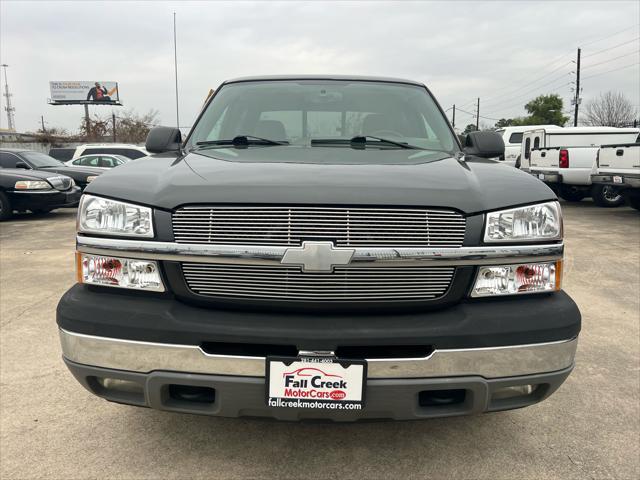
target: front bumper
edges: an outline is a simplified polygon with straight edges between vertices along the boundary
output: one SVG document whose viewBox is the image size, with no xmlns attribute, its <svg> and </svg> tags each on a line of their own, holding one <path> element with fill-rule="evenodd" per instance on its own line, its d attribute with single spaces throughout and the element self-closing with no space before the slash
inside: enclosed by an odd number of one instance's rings
<svg viewBox="0 0 640 480">
<path fill-rule="evenodd" d="M 45 191 L 15 191 L 11 192 L 11 203 L 13 208 L 17 210 L 35 210 L 62 208 L 69 207 L 74 207 L 78 205 L 81 195 L 81 190 L 77 185 L 66 191 L 49 190 Z"/>
<path fill-rule="evenodd" d="M 366 390 L 367 404 L 359 411 L 288 409 L 269 407 L 265 401 L 265 358 L 207 354 L 199 346 L 149 343 L 77 334 L 60 329 L 60 336 L 65 363 L 79 382 L 92 393 L 111 401 L 171 411 L 234 417 L 243 416 L 270 417 L 283 420 L 321 418 L 339 421 L 380 418 L 403 420 L 479 413 L 524 407 L 539 402 L 553 393 L 565 380 L 573 368 L 577 339 L 549 343 L 489 348 L 436 350 L 425 358 L 389 359 L 369 359 Z M 424 393 L 436 391 L 464 391 L 458 402 L 433 405 L 422 401 Z M 206 387 L 211 394 L 207 401 L 198 398 L 173 395 L 175 386 L 193 388 Z M 502 392 L 514 387 L 531 386 L 532 391 L 501 399 Z"/>
<path fill-rule="evenodd" d="M 471 414 L 520 408 L 540 402 L 557 390 L 571 372 L 573 365 L 555 372 L 495 379 L 488 379 L 478 376 L 402 379 L 367 379 L 366 404 L 362 410 L 322 410 L 277 408 L 267 406 L 265 400 L 265 381 L 264 377 L 211 375 L 164 371 L 141 373 L 82 365 L 65 359 L 67 366 L 79 382 L 92 393 L 110 401 L 182 413 L 202 414 L 229 417 L 267 417 L 283 420 L 323 419 L 337 421 L 353 421 L 367 419 L 383 419 L 408 420 Z M 451 391 L 465 392 L 458 403 L 434 405 L 423 401 L 424 392 Z M 204 387 L 213 392 L 204 400 L 195 397 L 173 395 L 174 389 L 182 387 Z M 501 398 L 510 387 L 531 386 L 535 387 L 532 392 L 507 398 Z M 106 388 L 113 380 L 125 381 L 126 389 Z"/>
</svg>

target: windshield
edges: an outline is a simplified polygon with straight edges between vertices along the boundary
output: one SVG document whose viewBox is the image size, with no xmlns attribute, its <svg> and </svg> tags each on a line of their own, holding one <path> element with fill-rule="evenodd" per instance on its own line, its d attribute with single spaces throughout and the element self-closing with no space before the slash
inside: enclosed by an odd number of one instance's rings
<svg viewBox="0 0 640 480">
<path fill-rule="evenodd" d="M 420 148 L 455 153 L 459 148 L 445 118 L 428 92 L 422 87 L 404 84 L 378 82 L 309 80 L 305 81 L 282 81 L 244 82 L 226 85 L 218 93 L 197 124 L 188 142 L 188 147 L 193 147 L 199 142 L 212 142 L 232 139 L 238 136 L 253 136 L 276 141 L 284 141 L 292 145 L 310 146 L 313 140 L 331 140 L 342 141 L 365 135 L 381 137 L 396 142 L 403 142 Z M 384 148 L 394 147 L 389 143 Z"/>
<path fill-rule="evenodd" d="M 21 152 L 21 156 L 23 156 L 30 164 L 33 168 L 37 168 L 55 166 L 64 166 L 63 163 L 48 155 L 38 152 Z"/>
</svg>

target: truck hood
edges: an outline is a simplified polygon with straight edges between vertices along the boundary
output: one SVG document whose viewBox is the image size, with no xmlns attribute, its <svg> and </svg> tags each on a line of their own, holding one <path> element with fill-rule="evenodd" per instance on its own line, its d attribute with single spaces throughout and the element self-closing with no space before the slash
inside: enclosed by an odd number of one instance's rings
<svg viewBox="0 0 640 480">
<path fill-rule="evenodd" d="M 459 160 L 442 153 L 416 150 L 369 149 L 363 150 L 341 147 L 319 147 L 273 146 L 267 147 L 209 149 L 189 153 L 183 157 L 155 156 L 130 162 L 103 174 L 89 185 L 86 192 L 170 210 L 182 205 L 200 203 L 252 204 L 293 204 L 423 206 L 453 208 L 465 213 L 473 213 L 548 200 L 556 198 L 553 192 L 540 181 L 517 169 L 482 159 Z"/>
</svg>

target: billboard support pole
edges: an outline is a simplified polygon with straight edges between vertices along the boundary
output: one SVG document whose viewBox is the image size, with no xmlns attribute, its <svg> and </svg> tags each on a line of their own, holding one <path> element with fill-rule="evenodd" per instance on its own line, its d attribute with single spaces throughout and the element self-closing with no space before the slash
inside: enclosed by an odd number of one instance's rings
<svg viewBox="0 0 640 480">
<path fill-rule="evenodd" d="M 116 129 L 116 118 L 115 113 L 112 113 L 112 127 L 113 139 L 113 143 L 115 143 L 117 142 Z"/>
<path fill-rule="evenodd" d="M 88 105 L 86 103 L 84 106 L 86 128 L 87 140 L 89 140 L 91 136 L 91 127 L 89 115 Z"/>
</svg>

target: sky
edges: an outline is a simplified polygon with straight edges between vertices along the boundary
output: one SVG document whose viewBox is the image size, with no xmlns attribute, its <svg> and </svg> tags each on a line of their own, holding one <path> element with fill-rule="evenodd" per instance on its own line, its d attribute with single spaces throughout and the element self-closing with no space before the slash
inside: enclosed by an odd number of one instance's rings
<svg viewBox="0 0 640 480">
<path fill-rule="evenodd" d="M 558 93 L 565 101 L 565 112 L 570 110 L 577 47 L 582 47 L 582 104 L 610 89 L 625 94 L 636 108 L 640 110 L 640 1 L 510 1 L 282 2 L 216 2 L 36 1 L 0 0 L 0 63 L 9 65 L 7 72 L 18 131 L 36 131 L 44 115 L 45 125 L 76 132 L 84 112 L 81 106 L 48 106 L 50 80 L 118 81 L 122 107 L 92 106 L 90 112 L 105 115 L 131 109 L 140 114 L 157 109 L 160 124 L 176 126 L 173 58 L 173 12 L 177 13 L 177 39 L 180 127 L 191 127 L 209 90 L 226 79 L 250 75 L 273 74 L 355 74 L 407 78 L 425 83 L 451 116 L 451 105 L 457 104 L 456 127 L 475 122 L 476 100 L 480 96 L 481 125 L 493 125 L 496 119 L 525 115 L 524 103 L 540 94 Z M 3 96 L 0 128 L 8 127 Z"/>
</svg>

